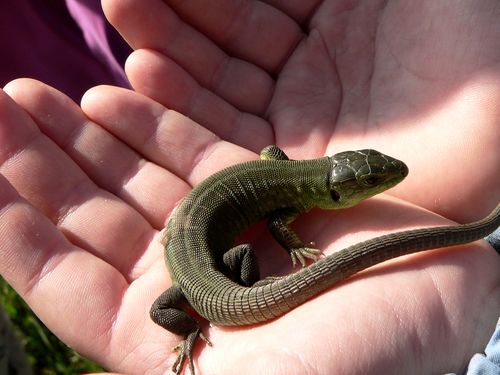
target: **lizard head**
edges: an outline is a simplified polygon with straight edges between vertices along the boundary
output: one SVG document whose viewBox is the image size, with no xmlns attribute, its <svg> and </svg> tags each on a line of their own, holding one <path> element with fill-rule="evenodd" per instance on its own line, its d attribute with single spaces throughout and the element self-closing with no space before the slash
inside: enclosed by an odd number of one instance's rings
<svg viewBox="0 0 500 375">
<path fill-rule="evenodd" d="M 394 186 L 403 180 L 408 174 L 408 167 L 401 161 L 371 149 L 366 149 L 355 151 L 347 151 L 335 154 L 330 158 L 332 162 L 332 167 L 329 178 L 329 185 L 332 207 L 350 207 L 365 199 L 380 193 Z"/>
</svg>

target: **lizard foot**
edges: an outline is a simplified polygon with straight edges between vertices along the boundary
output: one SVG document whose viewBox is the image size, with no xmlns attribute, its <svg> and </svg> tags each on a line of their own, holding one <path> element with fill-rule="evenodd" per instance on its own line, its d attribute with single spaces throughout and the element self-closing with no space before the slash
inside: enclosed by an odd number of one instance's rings
<svg viewBox="0 0 500 375">
<path fill-rule="evenodd" d="M 314 241 L 306 244 L 302 247 L 290 249 L 290 254 L 294 269 L 299 261 L 301 265 L 303 267 L 307 266 L 306 265 L 306 258 L 316 261 L 322 253 L 322 251 L 314 247 L 315 245 Z"/>
<path fill-rule="evenodd" d="M 193 349 L 198 337 L 202 339 L 207 345 L 212 346 L 211 342 L 204 336 L 199 328 L 191 333 L 175 347 L 173 349 L 174 352 L 178 352 L 179 354 L 177 358 L 172 367 L 172 371 L 177 375 L 180 375 L 184 366 L 185 361 L 187 356 L 190 371 L 192 375 L 195 375 L 192 353 Z"/>
</svg>

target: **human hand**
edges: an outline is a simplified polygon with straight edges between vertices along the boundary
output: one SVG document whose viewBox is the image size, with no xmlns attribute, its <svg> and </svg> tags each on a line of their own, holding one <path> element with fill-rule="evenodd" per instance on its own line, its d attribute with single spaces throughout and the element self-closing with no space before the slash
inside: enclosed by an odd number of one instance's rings
<svg viewBox="0 0 500 375">
<path fill-rule="evenodd" d="M 500 140 L 498 133 L 500 86 L 499 10 L 496 1 L 392 1 L 384 2 L 360 1 L 355 3 L 346 1 L 250 1 L 245 3 L 223 0 L 216 1 L 104 0 L 103 6 L 108 17 L 135 50 L 128 61 L 126 70 L 134 89 L 173 109 L 185 114 L 223 138 L 257 152 L 263 146 L 274 143 L 283 148 L 291 157 L 306 158 L 350 149 L 373 148 L 405 160 L 411 172 L 405 183 L 389 193 L 457 221 L 467 222 L 485 216 L 499 201 Z"/>
<path fill-rule="evenodd" d="M 180 339 L 154 324 L 149 318 L 148 310 L 156 297 L 170 285 L 158 236 L 172 209 L 192 187 L 219 168 L 256 157 L 253 153 L 223 141 L 188 119 L 139 94 L 111 87 L 98 87 L 87 93 L 82 102 L 83 111 L 62 94 L 35 81 L 19 79 L 4 88 L 20 107 L 2 92 L 0 96 L 0 138 L 2 214 L 0 236 L 0 273 L 23 296 L 49 328 L 70 346 L 112 370 L 136 374 L 167 374 L 175 356 L 170 350 Z M 497 291 L 499 284 L 499 257 L 482 242 L 465 246 L 407 257 L 382 264 L 325 293 L 275 320 L 258 326 L 230 328 L 202 326 L 214 346 L 209 348 L 199 343 L 194 353 L 198 374 L 238 373 L 242 374 L 397 373 L 416 374 L 460 370 L 474 352 L 481 350 L 491 333 L 500 304 Z M 415 226 L 443 224 L 445 220 L 390 197 L 372 199 L 355 208 L 333 212 L 314 212 L 297 221 L 297 229 L 305 240 L 313 239 L 326 254 L 374 235 Z M 290 262 L 265 233 L 257 230 L 250 241 L 259 249 L 265 249 L 263 268 L 266 274 L 286 272 Z M 386 211 L 375 222 L 369 212 Z"/>
</svg>

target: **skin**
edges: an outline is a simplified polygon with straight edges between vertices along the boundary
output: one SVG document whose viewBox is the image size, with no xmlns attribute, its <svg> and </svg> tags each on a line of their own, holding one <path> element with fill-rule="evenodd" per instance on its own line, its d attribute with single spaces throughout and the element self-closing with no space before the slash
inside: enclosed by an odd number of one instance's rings
<svg viewBox="0 0 500 375">
<path fill-rule="evenodd" d="M 462 12 L 469 2 L 434 10 L 429 2 L 423 9 L 397 9 L 390 0 L 375 26 L 386 31 L 385 36 L 410 37 L 408 27 L 422 27 L 420 20 L 449 18 L 472 29 L 458 34 L 456 24 L 442 25 L 438 33 L 412 35 L 422 43 L 376 47 L 378 59 L 385 52 L 424 70 L 416 71 L 363 55 L 373 38 L 373 31 L 345 29 L 321 31 L 319 25 L 357 23 L 362 16 L 375 21 L 375 14 L 351 12 L 326 17 L 326 4 L 314 12 L 318 32 L 297 41 L 283 31 L 284 48 L 264 48 L 250 28 L 236 33 L 242 41 L 231 53 L 250 64 L 251 72 L 224 71 L 225 81 L 208 70 L 218 62 L 205 53 L 206 64 L 184 50 L 186 43 L 167 43 L 173 32 L 156 28 L 174 21 L 155 7 L 175 7 L 174 2 L 103 1 L 107 15 L 136 50 L 127 62 L 127 72 L 135 89 L 146 96 L 112 87 L 97 87 L 87 92 L 79 107 L 57 91 L 31 79 L 11 82 L 0 95 L 0 213 L 0 273 L 12 284 L 50 328 L 68 344 L 112 370 L 125 373 L 164 374 L 176 358 L 169 350 L 180 340 L 149 320 L 148 311 L 152 302 L 170 283 L 157 237 L 174 206 L 194 186 L 215 171 L 232 164 L 257 157 L 253 152 L 274 141 L 296 159 L 369 146 L 406 161 L 411 175 L 389 195 L 380 196 L 347 211 L 310 213 L 295 226 L 305 240 L 314 240 L 326 254 L 375 235 L 416 227 L 447 224 L 452 220 L 470 221 L 487 213 L 500 198 L 500 188 L 495 181 L 500 161 L 497 129 L 499 114 L 499 51 L 492 43 L 500 37 L 488 0 Z M 199 374 L 238 373 L 300 374 L 425 373 L 461 372 L 472 354 L 483 349 L 493 329 L 500 309 L 500 258 L 485 243 L 480 243 L 410 256 L 382 264 L 327 292 L 274 321 L 254 327 L 230 328 L 203 327 L 214 347 L 197 346 L 194 361 Z M 247 236 L 262 252 L 264 274 L 289 272 L 289 261 L 259 226 Z M 210 22 L 221 24 L 217 14 L 191 2 L 176 30 L 193 24 L 210 31 Z M 323 57 L 314 36 L 319 33 L 329 46 L 345 40 L 344 54 L 337 51 L 335 63 Z M 272 72 L 278 78 L 240 97 L 237 82 L 261 82 L 255 77 Z M 228 41 L 207 45 L 188 35 L 189 51 L 228 50 Z M 203 78 L 218 88 L 203 91 L 187 84 Z M 310 11 L 288 1 L 297 21 Z M 286 29 L 268 10 L 253 21 L 269 15 L 271 28 Z M 138 30 L 148 11 L 150 29 Z M 481 169 L 473 156 L 481 153 Z M 388 74 L 398 79 L 375 80 Z M 187 56 L 176 64 L 173 55 Z M 223 5 L 230 15 L 231 3 Z M 130 21 L 121 26 L 117 18 Z M 324 72 L 334 66 L 336 74 Z M 200 125 L 178 113 L 189 115 Z"/>
</svg>

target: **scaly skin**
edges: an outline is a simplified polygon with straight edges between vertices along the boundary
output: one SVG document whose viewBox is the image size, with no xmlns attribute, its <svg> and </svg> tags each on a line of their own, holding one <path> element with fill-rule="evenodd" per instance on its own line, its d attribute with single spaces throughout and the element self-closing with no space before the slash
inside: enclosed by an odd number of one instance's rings
<svg viewBox="0 0 500 375">
<path fill-rule="evenodd" d="M 261 160 L 239 164 L 225 169 L 211 176 L 186 196 L 171 218 L 165 231 L 165 257 L 174 284 L 156 300 L 151 309 L 151 317 L 155 322 L 173 333 L 183 336 L 184 340 L 176 349 L 180 352 L 172 370 L 180 375 L 187 356 L 191 372 L 195 374 L 191 354 L 198 336 L 210 344 L 201 333 L 198 323 L 184 311 L 187 303 L 202 316 L 217 325 L 245 325 L 265 321 L 281 315 L 342 280 L 366 268 L 386 260 L 409 253 L 474 241 L 493 231 L 500 223 L 500 206 L 487 218 L 482 221 L 467 225 L 416 230 L 392 234 L 360 243 L 323 258 L 293 274 L 283 277 L 259 280 L 255 258 L 249 244 L 231 248 L 236 237 L 251 224 L 265 218 L 269 218 L 269 226 L 273 235 L 291 255 L 293 261 L 305 264 L 304 258 L 316 259 L 319 251 L 310 244 L 304 244 L 288 225 L 297 215 L 313 208 L 333 209 L 350 207 L 399 183 L 409 172 L 404 163 L 373 150 L 350 151 L 319 159 L 295 161 L 289 160 L 281 150 L 273 145 L 261 151 Z"/>
</svg>

